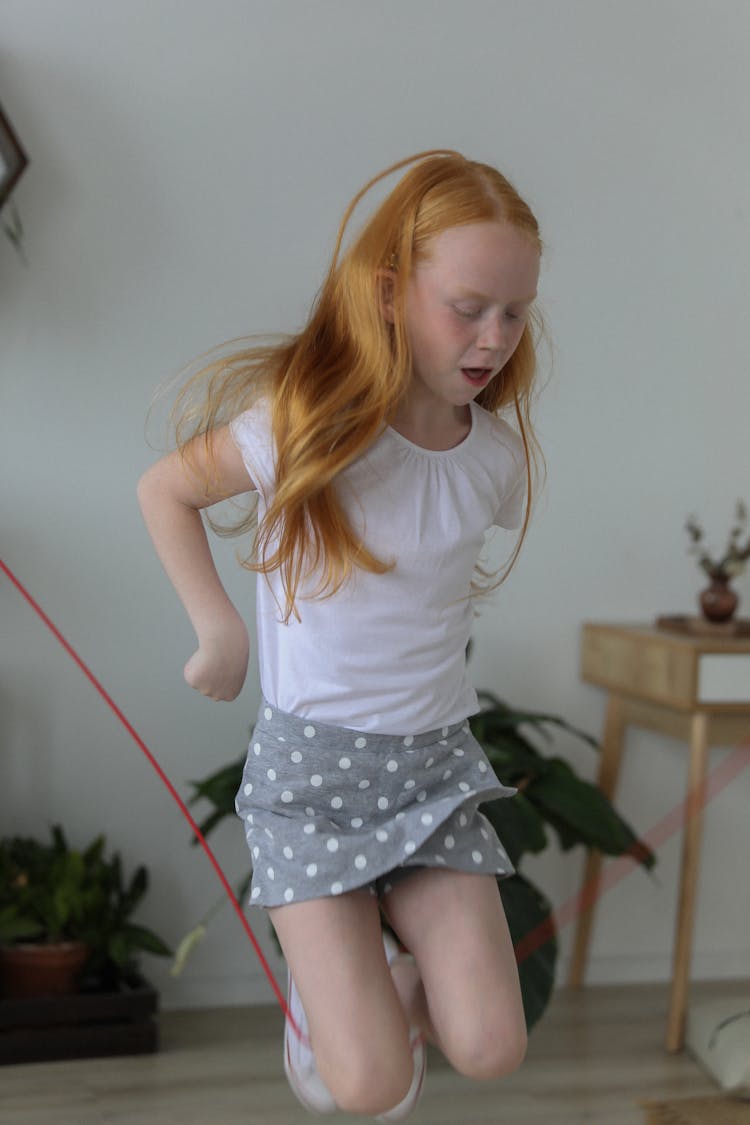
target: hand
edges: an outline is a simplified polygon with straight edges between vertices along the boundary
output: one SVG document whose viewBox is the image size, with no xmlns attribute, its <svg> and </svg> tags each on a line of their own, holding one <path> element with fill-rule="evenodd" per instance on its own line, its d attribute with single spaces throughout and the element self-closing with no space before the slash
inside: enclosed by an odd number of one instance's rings
<svg viewBox="0 0 750 1125">
<path fill-rule="evenodd" d="M 226 625 L 208 638 L 199 639 L 199 647 L 184 667 L 184 677 L 189 686 L 215 701 L 230 701 L 236 698 L 242 687 L 246 676 L 249 653 L 249 644 L 247 632 L 243 623 L 239 619 L 230 626 Z"/>
</svg>

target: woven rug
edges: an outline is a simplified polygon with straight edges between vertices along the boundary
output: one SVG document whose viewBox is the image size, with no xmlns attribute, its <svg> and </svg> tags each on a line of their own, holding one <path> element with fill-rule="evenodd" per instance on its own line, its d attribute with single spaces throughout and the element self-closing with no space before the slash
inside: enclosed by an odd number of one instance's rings
<svg viewBox="0 0 750 1125">
<path fill-rule="evenodd" d="M 750 1125 L 750 1101 L 741 1101 L 727 1097 L 713 1096 L 657 1102 L 642 1102 L 646 1116 L 644 1125 Z"/>
</svg>

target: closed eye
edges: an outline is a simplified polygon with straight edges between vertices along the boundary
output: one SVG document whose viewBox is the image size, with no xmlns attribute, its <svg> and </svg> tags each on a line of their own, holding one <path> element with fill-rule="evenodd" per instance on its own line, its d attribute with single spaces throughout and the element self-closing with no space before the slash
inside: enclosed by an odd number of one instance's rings
<svg viewBox="0 0 750 1125">
<path fill-rule="evenodd" d="M 455 313 L 461 317 L 467 319 L 475 319 L 482 315 L 482 309 L 478 307 L 466 307 L 454 305 L 453 308 Z"/>
</svg>

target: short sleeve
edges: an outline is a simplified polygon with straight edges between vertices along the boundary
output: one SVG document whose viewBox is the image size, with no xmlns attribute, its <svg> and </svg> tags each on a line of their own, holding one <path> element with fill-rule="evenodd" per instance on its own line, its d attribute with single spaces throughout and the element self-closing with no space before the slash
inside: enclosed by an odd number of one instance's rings
<svg viewBox="0 0 750 1125">
<path fill-rule="evenodd" d="M 522 526 L 526 499 L 526 458 L 523 444 L 518 434 L 503 420 L 494 418 L 494 436 L 498 458 L 496 477 L 499 493 L 497 505 L 493 521 L 494 525 L 510 530 L 516 529 Z"/>
<path fill-rule="evenodd" d="M 267 401 L 262 400 L 232 420 L 229 427 L 231 435 L 240 453 L 249 475 L 266 500 L 274 490 L 275 480 L 275 461 L 273 440 L 271 428 L 270 407 Z"/>
</svg>

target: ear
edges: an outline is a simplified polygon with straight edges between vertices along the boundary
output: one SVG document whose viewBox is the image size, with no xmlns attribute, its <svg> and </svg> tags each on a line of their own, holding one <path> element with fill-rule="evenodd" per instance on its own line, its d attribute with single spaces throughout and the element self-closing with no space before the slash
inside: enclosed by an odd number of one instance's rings
<svg viewBox="0 0 750 1125">
<path fill-rule="evenodd" d="M 392 324 L 395 322 L 394 299 L 395 279 L 396 275 L 394 270 L 390 269 L 380 269 L 377 274 L 380 305 L 381 311 L 384 318 L 388 323 Z"/>
</svg>

